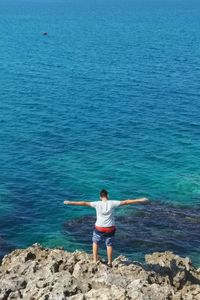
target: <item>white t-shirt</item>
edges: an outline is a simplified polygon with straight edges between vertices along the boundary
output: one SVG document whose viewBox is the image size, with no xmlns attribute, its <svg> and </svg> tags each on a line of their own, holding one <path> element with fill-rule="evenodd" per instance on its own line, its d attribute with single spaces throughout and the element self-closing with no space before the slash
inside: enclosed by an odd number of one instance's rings
<svg viewBox="0 0 200 300">
<path fill-rule="evenodd" d="M 103 201 L 99 200 L 101 201 L 90 202 L 90 206 L 96 209 L 97 217 L 96 223 L 95 224 L 96 226 L 105 227 L 110 227 L 115 225 L 114 216 L 114 209 L 118 207 L 119 206 L 121 202 L 112 200 Z"/>
</svg>

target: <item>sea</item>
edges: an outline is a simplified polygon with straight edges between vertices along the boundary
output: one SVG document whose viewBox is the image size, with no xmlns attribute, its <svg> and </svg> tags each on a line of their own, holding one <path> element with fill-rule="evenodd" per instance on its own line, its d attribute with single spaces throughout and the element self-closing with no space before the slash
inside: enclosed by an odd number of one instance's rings
<svg viewBox="0 0 200 300">
<path fill-rule="evenodd" d="M 95 217 L 95 210 L 87 207 L 65 206 L 63 200 L 99 201 L 99 192 L 103 187 L 109 191 L 109 199 L 120 200 L 148 197 L 151 203 L 147 205 L 132 205 L 116 209 L 116 221 L 117 229 L 114 256 L 122 254 L 133 260 L 144 261 L 144 256 L 155 251 L 172 251 L 179 255 L 190 257 L 196 266 L 200 266 L 200 33 L 200 2 L 195 0 L 0 0 L 0 257 L 17 248 L 25 248 L 37 242 L 46 247 L 64 247 L 66 251 L 84 250 L 91 254 L 91 240 Z M 101 246 L 100 254 L 105 257 L 105 245 Z"/>
</svg>

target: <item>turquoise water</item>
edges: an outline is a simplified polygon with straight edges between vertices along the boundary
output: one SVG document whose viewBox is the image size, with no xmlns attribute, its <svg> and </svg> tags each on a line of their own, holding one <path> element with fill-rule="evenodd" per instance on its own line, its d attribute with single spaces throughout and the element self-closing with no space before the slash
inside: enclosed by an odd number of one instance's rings
<svg viewBox="0 0 200 300">
<path fill-rule="evenodd" d="M 83 240 L 76 234 L 67 230 L 66 226 L 83 227 L 82 235 L 89 236 L 90 232 L 86 221 L 95 213 L 90 209 L 63 206 L 63 199 L 97 200 L 100 188 L 108 188 L 111 199 L 122 199 L 148 196 L 153 202 L 151 208 L 141 207 L 119 209 L 119 237 L 125 229 L 127 236 L 124 248 L 117 248 L 116 254 L 123 253 L 134 259 L 142 259 L 144 254 L 156 250 L 172 250 L 183 255 L 189 255 L 195 263 L 200 264 L 200 126 L 199 118 L 200 104 L 199 80 L 200 76 L 199 55 L 200 7 L 198 1 L 160 0 L 139 1 L 129 0 L 56 0 L 1 0 L 0 5 L 0 26 L 1 30 L 0 49 L 0 241 L 1 256 L 16 247 L 25 247 L 35 242 L 40 242 L 47 246 L 64 246 L 67 250 L 82 249 L 90 251 L 89 240 Z M 157 219 L 161 214 L 165 223 L 151 224 L 155 210 Z M 129 215 L 139 223 L 126 223 L 126 229 L 122 226 Z M 193 230 L 193 239 L 188 240 L 188 227 Z M 150 243 L 146 238 L 151 230 Z M 136 230 L 140 238 L 133 236 Z M 49 32 L 45 37 L 42 32 Z M 166 211 L 166 219 L 162 214 Z"/>
</svg>

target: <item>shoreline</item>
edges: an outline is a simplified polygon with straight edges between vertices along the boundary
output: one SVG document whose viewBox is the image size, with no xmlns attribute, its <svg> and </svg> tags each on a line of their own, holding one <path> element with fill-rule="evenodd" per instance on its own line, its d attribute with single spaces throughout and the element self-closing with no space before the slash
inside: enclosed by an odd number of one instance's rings
<svg viewBox="0 0 200 300">
<path fill-rule="evenodd" d="M 189 299 L 198 300 L 200 293 L 200 269 L 195 268 L 188 257 L 184 258 L 168 251 L 164 252 L 155 252 L 145 256 L 145 263 L 134 262 L 121 255 L 113 260 L 113 267 L 109 268 L 105 263 L 101 262 L 94 264 L 92 260 L 92 256 L 84 252 L 76 251 L 72 253 L 65 251 L 60 248 L 51 249 L 43 247 L 36 243 L 30 247 L 23 249 L 17 249 L 4 257 L 0 265 L 0 299 L 53 300 L 57 299 L 86 300 L 100 299 L 104 300 L 109 299 L 123 300 L 132 299 L 138 300 L 147 299 L 158 300 L 170 299 L 174 300 Z"/>
</svg>

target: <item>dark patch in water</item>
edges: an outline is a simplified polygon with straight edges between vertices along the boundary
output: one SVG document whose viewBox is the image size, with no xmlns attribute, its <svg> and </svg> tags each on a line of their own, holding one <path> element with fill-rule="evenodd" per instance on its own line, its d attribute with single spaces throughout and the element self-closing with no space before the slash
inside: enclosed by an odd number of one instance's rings
<svg viewBox="0 0 200 300">
<path fill-rule="evenodd" d="M 1 263 L 2 259 L 4 256 L 5 255 L 9 253 L 15 249 L 17 248 L 15 246 L 8 243 L 6 241 L 3 237 L 0 236 L 0 261 Z"/>
<path fill-rule="evenodd" d="M 192 208 L 171 206 L 161 203 L 153 203 L 153 204 L 135 208 L 131 207 L 127 208 L 127 213 L 116 217 L 117 229 L 116 237 L 118 238 L 115 247 L 117 252 L 130 255 L 134 252 L 148 253 L 156 251 L 173 251 L 178 254 L 183 255 L 188 255 L 193 251 L 200 252 L 200 208 L 196 207 Z M 85 216 L 80 218 L 69 220 L 63 224 L 64 231 L 68 236 L 85 245 L 91 244 L 91 239 L 92 229 L 95 222 L 95 218 L 90 216 Z"/>
</svg>

